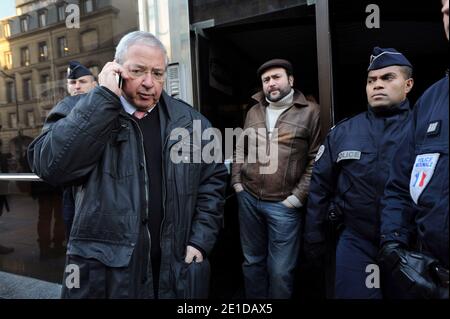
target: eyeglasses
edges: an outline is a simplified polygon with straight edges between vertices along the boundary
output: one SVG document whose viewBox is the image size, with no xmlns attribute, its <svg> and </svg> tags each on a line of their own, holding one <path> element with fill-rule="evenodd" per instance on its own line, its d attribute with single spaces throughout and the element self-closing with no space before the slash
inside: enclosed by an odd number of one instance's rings
<svg viewBox="0 0 450 319">
<path fill-rule="evenodd" d="M 165 79 L 165 74 L 166 74 L 165 70 L 153 69 L 149 70 L 144 68 L 135 67 L 131 67 L 128 69 L 128 73 L 133 79 L 137 79 L 142 77 L 150 73 L 154 81 L 164 81 Z"/>
</svg>

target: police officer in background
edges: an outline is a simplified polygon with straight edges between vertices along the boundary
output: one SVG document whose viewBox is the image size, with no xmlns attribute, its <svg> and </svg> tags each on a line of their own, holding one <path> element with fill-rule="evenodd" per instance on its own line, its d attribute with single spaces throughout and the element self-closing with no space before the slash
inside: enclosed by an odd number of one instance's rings
<svg viewBox="0 0 450 319">
<path fill-rule="evenodd" d="M 410 106 L 407 95 L 413 87 L 412 70 L 411 64 L 404 55 L 391 48 L 385 49 L 374 47 L 368 70 L 366 87 L 368 110 L 350 119 L 343 121 L 331 130 L 317 155 L 311 181 L 305 224 L 305 255 L 311 260 L 324 254 L 327 221 L 330 205 L 334 205 L 343 218 L 344 229 L 338 241 L 336 251 L 335 298 L 381 299 L 383 295 L 380 289 L 368 287 L 366 281 L 368 274 L 366 270 L 369 265 L 375 264 L 379 246 L 379 226 L 380 204 L 392 159 L 404 136 L 405 129 L 411 114 Z"/>
<path fill-rule="evenodd" d="M 67 87 L 68 93 L 72 96 L 81 94 L 85 94 L 97 86 L 97 82 L 94 76 L 88 68 L 76 61 L 70 61 L 68 70 L 67 75 Z"/>
<path fill-rule="evenodd" d="M 380 263 L 386 272 L 392 273 L 394 279 L 405 292 L 423 298 L 448 298 L 449 294 L 448 286 L 449 280 L 449 184 L 448 180 L 449 170 L 448 144 L 449 140 L 449 83 L 448 71 L 445 77 L 430 87 L 417 102 L 406 140 L 402 144 L 395 157 L 382 203 L 381 226 L 381 240 L 383 247 L 380 253 Z M 449 0 L 444 0 L 442 9 L 445 31 L 448 41 L 449 35 Z"/>
</svg>

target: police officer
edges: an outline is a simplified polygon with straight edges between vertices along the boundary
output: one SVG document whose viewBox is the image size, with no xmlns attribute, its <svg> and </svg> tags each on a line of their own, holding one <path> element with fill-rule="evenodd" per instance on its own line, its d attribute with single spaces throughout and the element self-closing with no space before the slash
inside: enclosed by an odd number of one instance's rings
<svg viewBox="0 0 450 319">
<path fill-rule="evenodd" d="M 390 272 L 405 292 L 421 298 L 448 298 L 449 266 L 449 185 L 448 179 L 449 169 L 448 145 L 449 141 L 449 82 L 448 71 L 445 77 L 430 87 L 417 102 L 407 137 L 396 154 L 390 177 L 382 203 L 381 226 L 381 241 L 383 248 L 380 253 L 380 263 L 386 272 Z M 447 41 L 449 37 L 449 0 L 444 0 L 442 10 Z"/>
<path fill-rule="evenodd" d="M 368 70 L 366 87 L 368 110 L 350 119 L 342 121 L 329 133 L 324 143 L 320 148 L 316 158 L 310 188 L 305 225 L 305 251 L 307 258 L 318 257 L 324 252 L 326 223 L 331 203 L 343 216 L 344 229 L 339 238 L 336 249 L 335 298 L 382 299 L 382 293 L 375 278 L 366 285 L 368 274 L 366 270 L 373 271 L 379 247 L 379 209 L 392 158 L 404 137 L 405 128 L 411 113 L 407 95 L 413 87 L 412 70 L 411 64 L 404 55 L 391 48 L 386 49 L 374 47 Z"/>
<path fill-rule="evenodd" d="M 81 94 L 85 94 L 97 86 L 96 80 L 94 76 L 89 69 L 77 61 L 70 61 L 69 66 L 67 72 L 67 87 L 68 93 L 72 96 Z"/>
</svg>

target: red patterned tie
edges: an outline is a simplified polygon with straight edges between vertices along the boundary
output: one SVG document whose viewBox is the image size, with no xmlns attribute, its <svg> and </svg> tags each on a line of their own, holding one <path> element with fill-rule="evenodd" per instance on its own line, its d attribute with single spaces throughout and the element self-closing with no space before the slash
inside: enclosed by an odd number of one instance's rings
<svg viewBox="0 0 450 319">
<path fill-rule="evenodd" d="M 141 119 L 146 116 L 147 112 L 137 111 L 136 110 L 133 114 L 133 116 L 137 118 L 137 119 Z"/>
</svg>

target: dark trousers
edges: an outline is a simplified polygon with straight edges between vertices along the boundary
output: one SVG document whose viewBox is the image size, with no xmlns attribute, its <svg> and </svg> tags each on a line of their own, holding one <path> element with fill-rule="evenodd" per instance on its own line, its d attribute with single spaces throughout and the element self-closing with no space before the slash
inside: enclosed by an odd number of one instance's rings
<svg viewBox="0 0 450 319">
<path fill-rule="evenodd" d="M 146 226 L 142 225 L 140 230 L 139 239 L 134 250 L 129 263 L 127 267 L 112 267 L 108 266 L 94 258 L 85 258 L 80 256 L 67 254 L 66 259 L 66 266 L 63 279 L 61 297 L 64 299 L 154 299 L 153 280 L 151 270 L 151 266 L 148 261 L 149 255 L 148 238 L 146 234 Z M 73 285 L 78 282 L 78 288 Z M 101 255 L 105 253 L 98 252 Z"/>
<path fill-rule="evenodd" d="M 5 208 L 8 213 L 10 210 L 6 195 L 0 195 L 0 217 L 3 213 L 3 209 Z"/>
<path fill-rule="evenodd" d="M 340 299 L 382 299 L 382 293 L 381 288 L 371 288 L 370 279 L 369 275 L 371 275 L 376 264 L 376 258 L 378 251 L 378 247 L 371 242 L 365 239 L 347 227 L 342 233 L 337 244 L 336 255 L 335 293 L 335 298 Z M 366 284 L 369 280 L 369 285 Z"/>
<path fill-rule="evenodd" d="M 300 241 L 300 229 L 301 221 L 299 209 L 289 208 L 279 202 L 269 202 L 259 200 L 247 192 L 242 190 L 238 195 L 240 230 L 241 243 L 244 256 L 243 270 L 246 298 L 261 298 L 284 299 L 291 298 L 293 292 L 294 274 L 299 253 Z"/>
<path fill-rule="evenodd" d="M 68 243 L 72 226 L 75 213 L 75 202 L 72 190 L 72 188 L 68 187 L 70 188 L 65 188 L 63 192 L 63 220 L 64 220 L 66 239 Z"/>
<path fill-rule="evenodd" d="M 39 244 L 41 248 L 46 248 L 50 246 L 52 241 L 57 246 L 61 246 L 65 239 L 65 233 L 62 212 L 62 199 L 60 193 L 44 193 L 38 195 L 39 213 L 38 223 L 37 227 Z M 52 220 L 54 221 L 53 230 L 53 237 L 51 232 L 52 228 Z"/>
</svg>

